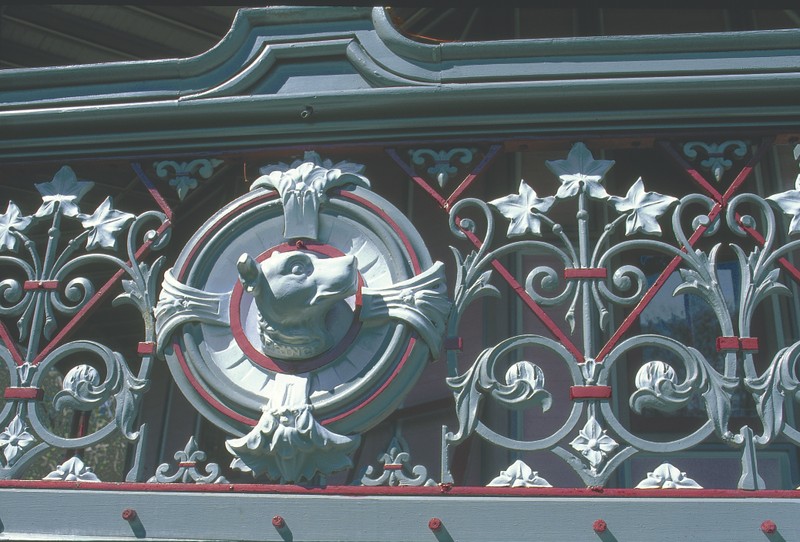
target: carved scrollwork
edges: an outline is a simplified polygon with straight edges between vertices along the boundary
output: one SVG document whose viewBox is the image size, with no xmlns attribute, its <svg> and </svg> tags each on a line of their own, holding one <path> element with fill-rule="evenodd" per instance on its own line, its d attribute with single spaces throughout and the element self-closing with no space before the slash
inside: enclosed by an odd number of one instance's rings
<svg viewBox="0 0 800 542">
<path fill-rule="evenodd" d="M 683 152 L 686 157 L 690 159 L 696 159 L 698 156 L 698 148 L 703 150 L 707 157 L 700 162 L 701 167 L 710 170 L 717 181 L 721 181 L 723 173 L 732 167 L 733 163 L 731 159 L 725 157 L 725 154 L 728 149 L 733 149 L 732 154 L 739 159 L 746 157 L 748 146 L 744 141 L 738 140 L 730 140 L 719 143 L 707 143 L 700 141 L 693 141 L 685 143 L 683 147 Z"/>
<path fill-rule="evenodd" d="M 376 477 L 371 477 L 376 470 L 369 464 L 360 481 L 363 486 L 431 486 L 435 485 L 434 479 L 428 478 L 427 469 L 422 465 L 416 465 L 410 468 L 411 457 L 404 439 L 398 433 L 392 439 L 386 452 L 378 456 L 378 460 L 383 463 L 383 472 Z"/>
<path fill-rule="evenodd" d="M 456 402 L 456 409 L 460 426 L 458 431 L 450 440 L 458 443 L 476 429 L 482 402 L 486 396 L 490 396 L 505 406 L 517 409 L 528 408 L 537 404 L 546 412 L 552 404 L 552 397 L 544 387 L 544 374 L 538 366 L 527 361 L 516 362 L 507 370 L 505 382 L 498 381 L 494 375 L 494 366 L 499 359 L 510 351 L 527 344 L 536 344 L 540 338 L 528 334 L 507 339 L 493 348 L 484 350 L 470 369 L 460 376 L 447 378 L 447 384 L 453 391 Z"/>
<path fill-rule="evenodd" d="M 475 150 L 461 147 L 451 149 L 438 151 L 426 148 L 410 150 L 409 153 L 413 164 L 420 166 L 424 165 L 427 159 L 433 160 L 433 165 L 426 169 L 427 173 L 434 176 L 441 189 L 444 188 L 451 176 L 457 172 L 457 167 L 452 165 L 453 159 L 457 157 L 459 162 L 463 165 L 468 165 L 473 159 Z"/>
<path fill-rule="evenodd" d="M 176 472 L 172 474 L 167 474 L 171 467 L 168 463 L 163 463 L 157 467 L 155 475 L 149 479 L 147 483 L 173 483 L 179 480 L 183 483 L 196 483 L 200 484 L 209 483 L 228 483 L 227 479 L 220 475 L 220 466 L 215 463 L 208 463 L 205 468 L 205 475 L 198 470 L 198 463 L 206 460 L 206 453 L 199 449 L 193 436 L 188 440 L 184 450 L 175 452 L 174 457 L 178 463 Z"/>
</svg>

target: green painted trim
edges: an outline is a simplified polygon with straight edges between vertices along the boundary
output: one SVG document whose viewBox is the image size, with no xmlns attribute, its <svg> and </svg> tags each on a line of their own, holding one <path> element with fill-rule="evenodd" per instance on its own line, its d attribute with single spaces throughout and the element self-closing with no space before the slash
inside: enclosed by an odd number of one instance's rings
<svg viewBox="0 0 800 542">
<path fill-rule="evenodd" d="M 800 30 L 658 36 L 641 36 L 451 43 L 427 46 L 404 37 L 392 26 L 383 8 L 261 8 L 240 10 L 229 33 L 211 50 L 193 58 L 0 72 L 0 156 L 1 160 L 234 148 L 243 146 L 319 144 L 336 141 L 374 141 L 413 138 L 536 136 L 582 132 L 610 133 L 680 129 L 740 129 L 793 130 L 800 124 L 800 104 L 795 97 L 800 84 Z M 302 119 L 299 112 L 313 106 L 313 115 Z"/>
</svg>

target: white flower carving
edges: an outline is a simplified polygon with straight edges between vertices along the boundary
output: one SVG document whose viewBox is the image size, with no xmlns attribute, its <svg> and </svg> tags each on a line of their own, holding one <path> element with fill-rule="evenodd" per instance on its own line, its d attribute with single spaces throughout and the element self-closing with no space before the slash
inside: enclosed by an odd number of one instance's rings
<svg viewBox="0 0 800 542">
<path fill-rule="evenodd" d="M 630 213 L 626 220 L 626 235 L 631 235 L 640 232 L 660 236 L 662 231 L 657 221 L 678 198 L 664 195 L 654 192 L 645 192 L 642 179 L 640 177 L 630 188 L 624 198 L 611 195 L 610 200 L 619 213 Z"/>
<path fill-rule="evenodd" d="M 134 220 L 135 216 L 132 214 L 119 211 L 112 208 L 112 200 L 110 196 L 101 203 L 94 213 L 81 220 L 82 227 L 91 230 L 87 242 L 87 249 L 91 250 L 97 247 L 112 249 L 116 249 L 117 235 L 123 230 Z"/>
<path fill-rule="evenodd" d="M 587 422 L 583 429 L 579 430 L 579 436 L 574 439 L 570 444 L 574 449 L 582 453 L 588 460 L 593 469 L 604 462 L 606 455 L 618 447 L 618 443 L 608 436 L 596 420 L 594 416 L 590 416 Z"/>
<path fill-rule="evenodd" d="M 90 467 L 86 466 L 80 457 L 76 455 L 70 458 L 45 477 L 44 480 L 78 481 L 85 482 L 100 482 L 100 480 Z"/>
<path fill-rule="evenodd" d="M 51 182 L 34 184 L 42 196 L 43 202 L 41 206 L 34 216 L 39 217 L 50 216 L 54 211 L 58 202 L 61 213 L 67 216 L 79 216 L 78 204 L 82 197 L 93 187 L 94 183 L 87 181 L 78 181 L 74 172 L 69 166 L 63 166 L 55 175 Z"/>
<path fill-rule="evenodd" d="M 15 416 L 9 425 L 0 435 L 0 448 L 3 448 L 3 453 L 5 458 L 6 466 L 11 467 L 25 450 L 31 446 L 35 441 L 35 437 L 27 432 L 25 424 L 20 420 L 19 416 Z"/>
<path fill-rule="evenodd" d="M 0 216 L 0 252 L 7 250 L 16 252 L 17 248 L 18 238 L 13 232 L 23 232 L 30 224 L 32 220 L 31 217 L 21 216 L 20 210 L 14 202 L 9 201 L 6 212 Z"/>
<path fill-rule="evenodd" d="M 555 160 L 546 162 L 546 166 L 559 177 L 562 183 L 557 192 L 555 198 L 562 199 L 572 197 L 578 194 L 582 188 L 590 198 L 599 199 L 605 199 L 609 197 L 601 181 L 608 170 L 614 165 L 615 161 L 611 160 L 595 160 L 587 147 L 582 143 L 576 143 L 571 149 L 566 160 Z"/>
<path fill-rule="evenodd" d="M 685 472 L 681 472 L 679 469 L 668 463 L 663 463 L 652 472 L 648 472 L 646 478 L 636 486 L 636 489 L 702 489 L 702 486 L 692 479 L 687 477 Z"/>
<path fill-rule="evenodd" d="M 517 460 L 505 470 L 501 471 L 499 476 L 493 479 L 486 487 L 552 487 L 548 481 L 538 476 L 538 471 L 533 471 L 524 461 Z"/>
<path fill-rule="evenodd" d="M 800 232 L 800 175 L 798 175 L 795 186 L 796 189 L 787 191 L 770 196 L 766 198 L 776 203 L 785 214 L 793 216 L 789 228 L 789 234 Z"/>
<path fill-rule="evenodd" d="M 512 194 L 489 202 L 489 205 L 494 207 L 506 218 L 511 221 L 507 233 L 508 237 L 520 236 L 530 232 L 536 235 L 541 235 L 541 220 L 536 213 L 546 213 L 555 201 L 554 197 L 550 196 L 543 198 L 539 198 L 534 190 L 522 180 L 520 184 L 518 194 Z"/>
</svg>

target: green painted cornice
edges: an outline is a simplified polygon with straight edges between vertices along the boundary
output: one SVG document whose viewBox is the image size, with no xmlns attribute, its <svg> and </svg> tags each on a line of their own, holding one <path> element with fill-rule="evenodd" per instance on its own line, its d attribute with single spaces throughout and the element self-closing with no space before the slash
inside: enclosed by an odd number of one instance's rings
<svg viewBox="0 0 800 542">
<path fill-rule="evenodd" d="M 0 159 L 32 157 L 234 148 L 253 145 L 280 145 L 418 137 L 524 135 L 594 131 L 609 132 L 663 129 L 734 128 L 794 129 L 800 119 L 797 90 L 800 86 L 800 30 L 784 30 L 729 33 L 462 42 L 427 45 L 407 39 L 394 28 L 383 8 L 264 8 L 240 10 L 229 33 L 211 50 L 193 58 L 0 71 Z"/>
</svg>

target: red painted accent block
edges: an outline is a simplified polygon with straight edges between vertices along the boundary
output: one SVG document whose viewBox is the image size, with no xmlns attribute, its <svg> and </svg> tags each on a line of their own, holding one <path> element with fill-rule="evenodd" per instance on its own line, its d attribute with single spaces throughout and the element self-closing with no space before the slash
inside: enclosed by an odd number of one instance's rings
<svg viewBox="0 0 800 542">
<path fill-rule="evenodd" d="M 774 521 L 770 520 L 765 520 L 761 525 L 761 530 L 766 534 L 774 534 L 777 530 L 777 526 Z"/>
<path fill-rule="evenodd" d="M 449 337 L 444 340 L 444 348 L 447 350 L 452 350 L 463 351 L 463 341 L 462 337 Z"/>
<path fill-rule="evenodd" d="M 272 524 L 275 528 L 280 529 L 284 528 L 286 525 L 285 520 L 279 515 L 277 515 L 272 518 Z"/>
<path fill-rule="evenodd" d="M 181 468 L 191 468 L 196 467 L 197 463 L 193 461 L 189 461 L 185 462 L 178 462 L 177 466 Z"/>
<path fill-rule="evenodd" d="M 439 531 L 442 527 L 442 523 L 441 519 L 434 517 L 429 520 L 428 526 L 430 530 L 435 531 Z"/>
<path fill-rule="evenodd" d="M 55 290 L 58 288 L 59 282 L 55 280 L 41 281 L 32 281 L 28 280 L 23 283 L 23 290 L 27 291 L 34 290 Z"/>
<path fill-rule="evenodd" d="M 570 400 L 591 399 L 609 399 L 612 395 L 612 388 L 609 386 L 570 386 Z"/>
<path fill-rule="evenodd" d="M 4 396 L 5 399 L 30 400 L 41 401 L 43 398 L 44 390 L 40 388 L 26 387 L 9 387 L 5 389 Z"/>
<path fill-rule="evenodd" d="M 734 350 L 739 350 L 740 344 L 738 337 L 717 337 L 716 342 L 716 347 L 717 351 Z"/>
<path fill-rule="evenodd" d="M 156 346 L 154 342 L 139 342 L 137 346 L 137 353 L 140 355 L 152 355 L 155 351 L 155 346 Z"/>
<path fill-rule="evenodd" d="M 402 469 L 402 465 L 400 464 L 388 464 L 384 465 L 384 470 L 393 471 L 403 470 Z"/>
<path fill-rule="evenodd" d="M 740 348 L 744 351 L 748 351 L 757 352 L 759 349 L 758 337 L 741 337 L 740 340 Z"/>
<path fill-rule="evenodd" d="M 604 520 L 600 519 L 594 521 L 592 526 L 594 531 L 600 533 L 605 532 L 607 529 L 607 524 Z"/>
<path fill-rule="evenodd" d="M 607 277 L 607 269 L 603 268 L 568 268 L 564 270 L 564 278 L 568 280 L 581 279 L 603 279 Z"/>
</svg>

